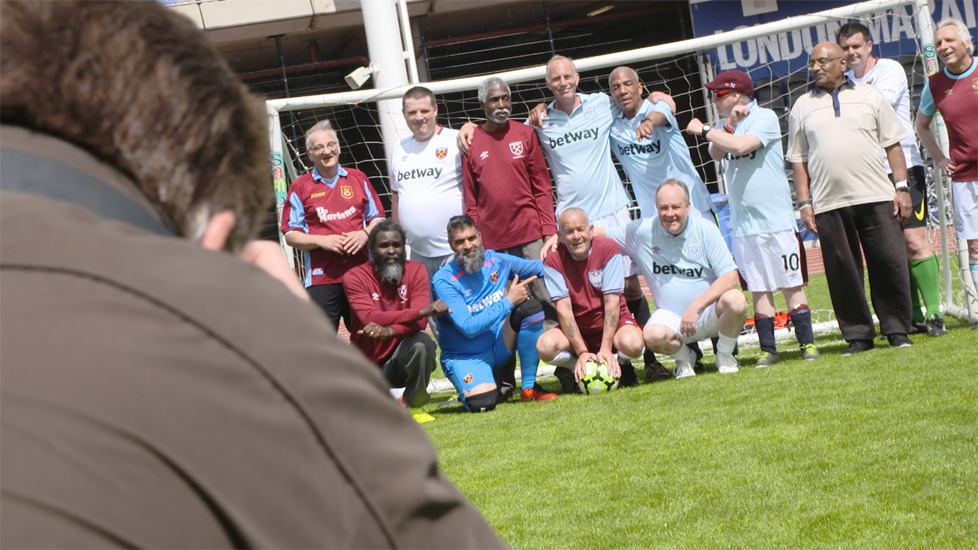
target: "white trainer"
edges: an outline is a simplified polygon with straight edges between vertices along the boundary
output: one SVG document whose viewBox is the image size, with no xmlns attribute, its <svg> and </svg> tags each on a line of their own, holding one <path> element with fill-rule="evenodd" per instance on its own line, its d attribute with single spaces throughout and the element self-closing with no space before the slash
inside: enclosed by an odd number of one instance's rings
<svg viewBox="0 0 978 550">
<path fill-rule="evenodd" d="M 735 373 L 739 371 L 740 366 L 736 358 L 732 354 L 726 353 L 716 353 L 716 363 L 719 373 L 724 374 Z"/>
<path fill-rule="evenodd" d="M 687 378 L 695 376 L 693 365 L 695 361 L 695 355 L 693 351 L 683 344 L 679 351 L 672 355 L 675 360 L 675 365 L 673 369 L 673 376 L 677 379 Z"/>
<path fill-rule="evenodd" d="M 676 379 L 680 379 L 687 378 L 695 376 L 695 372 L 691 363 L 685 361 L 677 360 L 673 369 L 673 375 Z"/>
</svg>

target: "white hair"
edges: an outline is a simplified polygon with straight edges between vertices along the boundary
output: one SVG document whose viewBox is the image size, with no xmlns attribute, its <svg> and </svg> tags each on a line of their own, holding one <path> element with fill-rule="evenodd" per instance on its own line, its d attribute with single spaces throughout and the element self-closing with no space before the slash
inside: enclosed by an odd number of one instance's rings
<svg viewBox="0 0 978 550">
<path fill-rule="evenodd" d="M 497 86 L 503 87 L 507 93 L 511 93 L 510 87 L 502 78 L 495 76 L 491 76 L 483 81 L 478 89 L 478 99 L 481 104 L 485 104 L 488 98 L 488 92 L 490 88 Z"/>
<path fill-rule="evenodd" d="M 338 139 L 338 134 L 334 129 L 330 121 L 325 119 L 318 122 L 306 131 L 305 136 L 305 144 L 307 151 L 310 147 L 310 139 L 313 134 L 320 131 L 331 131 Z"/>
<path fill-rule="evenodd" d="M 577 70 L 573 60 L 568 57 L 561 55 L 557 54 L 552 57 L 546 64 L 546 78 L 549 82 L 550 78 L 550 69 L 552 65 L 555 61 L 561 60 L 565 60 L 570 63 L 575 74 L 577 74 Z"/>
<path fill-rule="evenodd" d="M 956 27 L 960 38 L 966 46 L 966 50 L 969 55 L 974 55 L 974 46 L 969 29 L 968 28 L 963 21 L 955 18 L 947 18 L 940 21 L 937 25 L 935 31 L 945 27 L 952 26 Z"/>
</svg>

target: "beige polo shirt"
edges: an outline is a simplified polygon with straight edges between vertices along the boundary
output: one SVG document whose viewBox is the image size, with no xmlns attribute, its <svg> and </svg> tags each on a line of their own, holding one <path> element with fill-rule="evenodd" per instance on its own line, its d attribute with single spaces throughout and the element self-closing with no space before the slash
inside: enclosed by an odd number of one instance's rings
<svg viewBox="0 0 978 550">
<path fill-rule="evenodd" d="M 833 94 L 817 87 L 797 100 L 792 108 L 789 119 L 789 140 L 787 158 L 790 162 L 808 162 L 813 209 L 816 214 L 849 206 L 893 200 L 895 190 L 887 175 L 887 170 L 880 153 L 881 149 L 899 142 L 906 134 L 893 108 L 882 94 L 869 84 L 844 85 L 838 92 L 838 114 L 833 101 Z"/>
</svg>

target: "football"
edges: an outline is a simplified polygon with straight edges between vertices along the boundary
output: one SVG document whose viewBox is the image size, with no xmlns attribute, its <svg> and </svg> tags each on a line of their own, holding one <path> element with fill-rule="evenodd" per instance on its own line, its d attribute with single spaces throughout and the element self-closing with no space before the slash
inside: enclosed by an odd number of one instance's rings
<svg viewBox="0 0 978 550">
<path fill-rule="evenodd" d="M 588 361 L 587 366 L 587 370 L 585 374 L 578 383 L 583 394 L 597 394 L 617 389 L 619 381 L 608 373 L 607 364 L 603 362 Z"/>
</svg>

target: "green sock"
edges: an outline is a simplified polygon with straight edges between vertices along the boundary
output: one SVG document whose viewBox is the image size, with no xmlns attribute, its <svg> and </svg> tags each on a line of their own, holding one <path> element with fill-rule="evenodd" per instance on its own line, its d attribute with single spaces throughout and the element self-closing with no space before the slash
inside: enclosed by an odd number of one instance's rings
<svg viewBox="0 0 978 550">
<path fill-rule="evenodd" d="M 915 282 L 918 290 L 923 298 L 924 306 L 926 310 L 926 318 L 929 319 L 934 316 L 940 316 L 940 282 L 938 262 L 936 256 L 933 255 L 925 259 L 910 262 L 911 280 Z M 919 304 L 915 311 L 914 320 L 919 310 Z"/>
<path fill-rule="evenodd" d="M 913 263 L 912 261 L 907 263 L 911 266 L 910 277 L 910 293 L 912 309 L 912 320 L 916 323 L 925 321 L 924 314 L 921 308 L 919 296 L 919 291 L 914 274 L 912 270 Z"/>
</svg>

